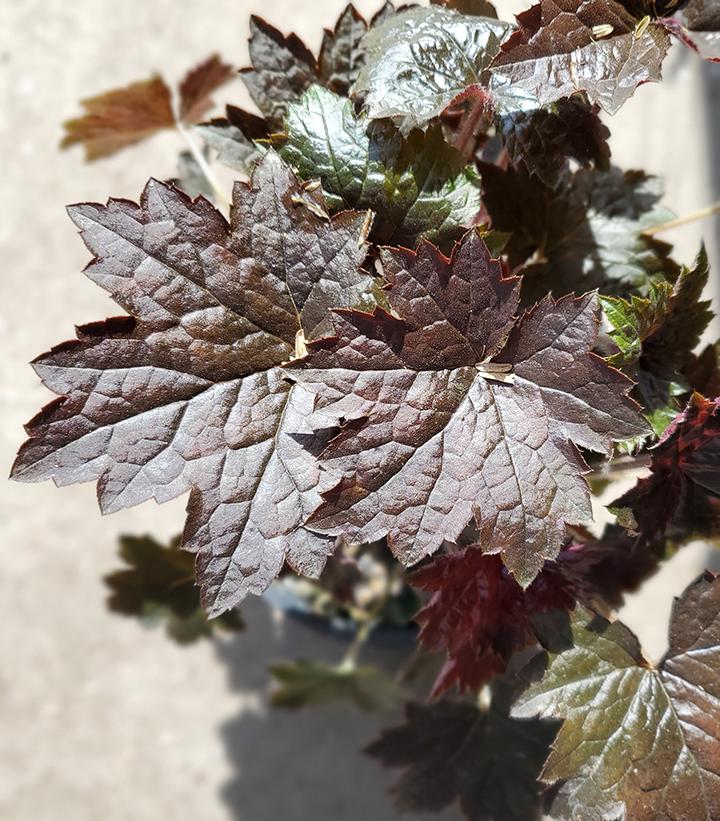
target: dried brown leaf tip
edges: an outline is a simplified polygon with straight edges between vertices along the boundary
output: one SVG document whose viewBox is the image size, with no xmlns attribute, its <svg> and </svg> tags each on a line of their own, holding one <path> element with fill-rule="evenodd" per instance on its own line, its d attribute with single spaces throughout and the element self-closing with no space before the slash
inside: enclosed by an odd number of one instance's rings
<svg viewBox="0 0 720 821">
<path fill-rule="evenodd" d="M 124 88 L 115 89 L 82 101 L 85 114 L 81 117 L 69 120 L 64 124 L 65 134 L 60 146 L 66 148 L 76 144 L 84 145 L 87 161 L 110 156 L 163 130 L 174 127 L 176 123 L 171 90 L 161 76 L 156 75 L 147 80 L 132 83 Z M 211 94 L 234 75 L 234 71 L 231 66 L 224 64 L 216 54 L 190 70 L 180 84 L 179 120 L 188 125 L 200 120 L 212 105 Z"/>
</svg>

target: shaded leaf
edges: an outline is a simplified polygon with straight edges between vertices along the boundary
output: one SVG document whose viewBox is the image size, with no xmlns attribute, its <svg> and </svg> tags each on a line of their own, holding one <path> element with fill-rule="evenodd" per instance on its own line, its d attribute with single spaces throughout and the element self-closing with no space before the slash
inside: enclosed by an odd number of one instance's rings
<svg viewBox="0 0 720 821">
<path fill-rule="evenodd" d="M 418 251 L 387 249 L 382 256 L 393 314 L 378 308 L 371 314 L 354 311 L 337 312 L 337 335 L 310 346 L 310 356 L 290 373 L 316 395 L 316 415 L 309 423 L 326 428 L 333 422 L 342 428 L 322 453 L 321 462 L 338 483 L 324 494 L 324 503 L 309 520 L 313 529 L 330 534 L 344 533 L 350 540 L 369 541 L 387 536 L 389 548 L 408 566 L 436 551 L 445 540 L 455 542 L 472 519 L 476 522 L 483 551 L 499 554 L 520 584 L 528 586 L 546 560 L 556 557 L 565 541 L 565 524 L 590 519 L 590 496 L 583 477 L 586 468 L 574 445 L 609 454 L 612 442 L 645 430 L 637 408 L 624 397 L 632 383 L 593 354 L 599 320 L 596 296 L 590 294 L 580 299 L 545 300 L 516 322 L 519 279 L 503 277 L 502 264 L 492 259 L 477 232 L 470 231 L 448 259 L 428 242 L 421 242 Z"/>
<path fill-rule="evenodd" d="M 561 574 L 579 601 L 602 612 L 618 608 L 624 603 L 624 593 L 633 592 L 658 569 L 661 560 L 667 557 L 669 552 L 663 539 L 652 541 L 642 540 L 630 534 L 621 526 L 615 524 L 606 526 L 601 536 L 597 538 L 586 532 L 581 533 L 575 528 L 572 541 L 563 550 L 557 560 Z"/>
<path fill-rule="evenodd" d="M 431 4 L 440 5 L 466 15 L 473 15 L 497 19 L 498 15 L 496 10 L 492 4 L 486 0 L 431 0 Z"/>
<path fill-rule="evenodd" d="M 317 467 L 312 457 L 285 432 L 298 427 L 309 410 L 310 395 L 289 385 L 277 366 L 293 356 L 299 331 L 309 338 L 328 328 L 327 309 L 345 302 L 355 303 L 372 283 L 359 267 L 365 255 L 366 214 L 344 213 L 331 221 L 272 151 L 257 166 L 250 184 L 235 185 L 231 225 L 203 198 L 192 201 L 174 188 L 151 180 L 138 205 L 124 200 L 73 206 L 69 211 L 95 258 L 85 272 L 132 315 L 78 328 L 78 339 L 59 345 L 33 363 L 46 386 L 60 395 L 27 425 L 29 436 L 14 465 L 14 478 L 31 481 L 53 478 L 58 485 L 97 479 L 100 506 L 106 513 L 153 498 L 163 502 L 191 489 L 183 547 L 198 553 L 197 570 L 204 603 L 215 616 L 238 602 L 248 592 L 263 592 L 286 562 L 300 573 L 318 575 L 333 542 L 299 526 L 317 504 Z"/>
<path fill-rule="evenodd" d="M 466 166 L 459 152 L 445 143 L 440 126 L 436 125 L 424 133 L 416 130 L 406 139 L 388 123 L 369 123 L 364 115 L 356 116 L 351 102 L 319 86 L 313 86 L 304 96 L 300 104 L 290 104 L 285 126 L 288 137 L 279 154 L 305 179 L 319 178 L 332 210 L 373 208 L 376 218 L 371 238 L 378 243 L 415 247 L 420 237 L 443 243 L 459 237 L 478 212 L 480 201 L 479 178 L 472 167 Z"/>
<path fill-rule="evenodd" d="M 720 399 L 709 400 L 695 393 L 685 410 L 674 419 L 656 447 L 652 449 L 651 476 L 638 479 L 637 485 L 613 503 L 613 508 L 629 508 L 634 519 L 633 527 L 643 539 L 651 540 L 662 536 L 688 538 L 690 534 L 706 536 L 717 535 L 720 525 Z"/>
<path fill-rule="evenodd" d="M 507 708 L 502 699 L 495 699 L 489 709 L 458 701 L 438 701 L 429 705 L 414 703 L 407 704 L 405 723 L 386 731 L 365 750 L 367 754 L 380 760 L 384 766 L 404 769 L 391 791 L 400 812 L 437 812 L 458 802 L 463 813 L 471 821 L 538 821 L 542 816 L 537 778 L 554 732 L 553 726 L 547 722 L 515 720 L 508 717 Z"/>
<path fill-rule="evenodd" d="M 652 21 L 640 32 L 637 19 L 617 0 L 542 0 L 517 17 L 518 28 L 504 43 L 493 63 L 491 88 L 500 107 L 505 110 L 534 110 L 580 91 L 585 92 L 590 100 L 612 115 L 632 96 L 638 84 L 661 80 L 661 66 L 669 45 L 669 36 L 662 26 Z M 596 35 L 599 27 L 610 28 L 605 36 Z"/>
<path fill-rule="evenodd" d="M 710 398 L 720 397 L 720 366 L 718 357 L 720 353 L 720 344 L 708 345 L 697 355 L 693 354 L 689 358 L 683 370 L 683 377 L 691 389 Z"/>
<path fill-rule="evenodd" d="M 182 151 L 178 158 L 177 168 L 178 176 L 168 182 L 192 198 L 203 196 L 211 202 L 214 202 L 214 190 L 192 152 L 188 151 Z M 203 153 L 206 159 L 208 154 L 207 148 Z"/>
<path fill-rule="evenodd" d="M 607 297 L 602 298 L 604 310 L 611 327 L 610 333 L 620 352 L 608 359 L 637 383 L 634 395 L 652 420 L 666 421 L 662 427 L 653 425 L 656 434 L 660 435 L 679 409 L 673 397 L 685 393 L 682 372 L 712 317 L 709 301 L 702 301 L 701 297 L 708 280 L 708 267 L 707 254 L 702 249 L 692 269 L 683 268 L 674 285 L 665 281 L 651 283 L 648 298 L 634 296 L 629 300 Z"/>
<path fill-rule="evenodd" d="M 715 61 L 720 60 L 720 8 L 714 0 L 692 0 L 683 7 L 681 18 L 688 28 L 687 37 L 703 58 Z"/>
<path fill-rule="evenodd" d="M 434 595 L 414 619 L 421 625 L 420 640 L 430 650 L 443 649 L 447 650 L 447 659 L 433 687 L 432 695 L 437 696 L 455 684 L 460 691 L 476 691 L 493 676 L 504 673 L 510 657 L 536 642 L 530 618 L 534 612 L 563 608 L 569 610 L 576 604 L 573 590 L 563 576 L 559 565 L 549 562 L 528 588 L 524 591 L 508 572 L 498 556 L 486 555 L 479 549 L 471 547 L 464 550 L 436 557 L 411 575 L 409 583 Z"/>
<path fill-rule="evenodd" d="M 538 616 L 547 654 L 528 669 L 527 675 L 534 677 L 546 667 L 541 679 L 532 682 L 516 703 L 512 714 L 525 718 L 536 716 L 565 719 L 540 777 L 547 783 L 562 782 L 552 808 L 561 818 L 581 818 L 593 821 L 621 816 L 636 819 L 714 819 L 720 816 L 720 781 L 716 754 L 720 737 L 720 580 L 707 572 L 674 603 L 670 627 L 670 649 L 657 669 L 644 660 L 636 637 L 620 622 L 612 623 L 578 606 L 567 628 L 556 618 Z"/>
<path fill-rule="evenodd" d="M 195 123 L 202 119 L 212 105 L 211 94 L 234 76 L 235 72 L 232 66 L 224 63 L 216 53 L 199 65 L 188 72 L 181 82 L 179 88 L 180 103 L 179 108 L 179 116 L 184 123 L 191 124 Z"/>
<path fill-rule="evenodd" d="M 462 15 L 448 8 L 434 5 L 429 8 L 413 7 L 399 12 L 388 20 L 372 29 L 362 41 L 367 54 L 366 63 L 358 77 L 352 93 L 362 97 L 371 119 L 390 118 L 395 120 L 404 134 L 438 116 L 456 96 L 473 84 L 486 85 L 489 79 L 488 67 L 499 50 L 500 44 L 511 28 L 509 24 L 487 18 Z"/>
<path fill-rule="evenodd" d="M 60 146 L 66 148 L 76 144 L 83 145 L 87 161 L 109 156 L 126 147 L 134 144 L 166 128 L 174 127 L 175 122 L 172 109 L 170 91 L 162 78 L 155 76 L 147 80 L 133 83 L 123 88 L 107 92 L 81 101 L 85 113 L 82 117 L 64 122 L 66 133 Z"/>
<path fill-rule="evenodd" d="M 191 554 L 180 550 L 181 537 L 176 537 L 165 547 L 149 536 L 138 537 L 121 536 L 119 555 L 129 567 L 107 575 L 104 580 L 111 591 L 108 601 L 109 609 L 125 615 L 138 616 L 153 622 L 165 621 L 168 634 L 180 643 L 189 643 L 203 637 L 211 637 L 216 630 L 240 630 L 243 625 L 238 609 L 229 610 L 210 622 L 201 605 L 199 589 L 195 586 L 194 558 Z"/>
<path fill-rule="evenodd" d="M 271 700 L 272 706 L 292 709 L 338 702 L 349 702 L 363 710 L 369 711 L 393 709 L 404 697 L 404 691 L 382 671 L 372 666 L 357 666 L 350 664 L 330 665 L 322 662 L 299 660 L 272 665 L 269 670 L 278 685 L 272 691 Z"/>
<path fill-rule="evenodd" d="M 511 162 L 523 165 L 528 173 L 536 175 L 545 185 L 554 188 L 562 181 L 568 167 L 568 160 L 573 159 L 585 166 L 592 164 L 602 170 L 609 170 L 610 151 L 607 141 L 610 133 L 598 116 L 596 107 L 590 106 L 579 94 L 567 99 L 558 100 L 552 107 L 527 112 L 517 111 L 499 117 L 499 130 L 504 140 Z"/>
<path fill-rule="evenodd" d="M 623 172 L 614 167 L 607 173 L 580 169 L 555 191 L 519 169 L 502 170 L 496 166 L 482 165 L 483 202 L 495 229 L 513 233 L 508 249 L 511 265 L 521 266 L 524 277 L 524 301 L 530 302 L 550 291 L 557 296 L 570 292 L 581 294 L 596 287 L 606 294 L 646 293 L 653 276 L 661 273 L 674 280 L 679 270 L 669 256 L 671 247 L 641 233 L 649 228 L 669 219 L 671 214 L 659 204 L 663 193 L 661 181 L 638 171 Z"/>
<path fill-rule="evenodd" d="M 207 146 L 217 152 L 218 161 L 235 170 L 248 174 L 253 163 L 264 153 L 254 141 L 268 136 L 265 120 L 233 106 L 226 106 L 226 117 L 213 119 L 196 127 L 196 131 L 201 135 Z"/>
</svg>

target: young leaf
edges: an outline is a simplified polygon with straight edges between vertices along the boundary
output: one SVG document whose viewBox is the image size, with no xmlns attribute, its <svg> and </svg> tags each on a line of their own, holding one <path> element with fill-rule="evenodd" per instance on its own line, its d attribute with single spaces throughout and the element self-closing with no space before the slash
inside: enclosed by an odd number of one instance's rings
<svg viewBox="0 0 720 821">
<path fill-rule="evenodd" d="M 200 121 L 212 105 L 211 94 L 236 74 L 233 67 L 222 62 L 216 53 L 186 74 L 179 87 L 180 100 L 179 111 L 180 120 L 187 124 L 192 124 Z"/>
<path fill-rule="evenodd" d="M 638 480 L 636 486 L 614 502 L 612 508 L 629 508 L 634 518 L 633 528 L 645 539 L 650 540 L 663 536 L 688 538 L 691 533 L 706 536 L 717 535 L 720 528 L 720 399 L 709 400 L 696 393 L 692 396 L 686 409 L 675 418 L 656 447 L 652 449 L 651 476 Z"/>
<path fill-rule="evenodd" d="M 411 7 L 400 12 L 371 30 L 364 38 L 363 45 L 367 53 L 366 63 L 358 77 L 352 93 L 362 97 L 371 119 L 390 118 L 396 121 L 404 135 L 416 127 L 424 127 L 427 122 L 440 114 L 456 96 L 473 84 L 487 85 L 490 76 L 488 68 L 511 28 L 510 24 L 487 18 L 462 15 L 441 5 L 428 8 Z"/>
<path fill-rule="evenodd" d="M 473 821 L 540 821 L 542 814 L 537 778 L 554 732 L 553 726 L 548 722 L 515 720 L 508 717 L 506 706 L 496 696 L 490 709 L 459 701 L 439 701 L 429 704 L 408 703 L 406 710 L 406 723 L 383 732 L 381 736 L 366 749 L 367 754 L 378 759 L 387 767 L 404 768 L 404 773 L 391 789 L 399 811 L 417 813 L 438 812 L 458 801 L 464 816 Z"/>
<path fill-rule="evenodd" d="M 197 570 L 204 603 L 215 616 L 240 601 L 247 592 L 263 592 L 286 562 L 303 574 L 318 575 L 333 543 L 299 526 L 316 505 L 316 463 L 285 431 L 300 426 L 311 397 L 286 382 L 278 366 L 293 356 L 299 331 L 309 338 L 327 330 L 329 307 L 356 302 L 373 284 L 360 267 L 365 255 L 366 214 L 344 213 L 331 220 L 272 151 L 259 164 L 249 185 L 236 183 L 231 225 L 204 199 L 192 201 L 172 187 L 151 180 L 138 205 L 122 200 L 73 206 L 69 211 L 95 258 L 85 272 L 132 315 L 78 328 L 78 340 L 62 344 L 36 360 L 34 366 L 48 388 L 63 396 L 45 408 L 28 425 L 29 440 L 22 447 L 14 467 L 14 478 L 31 481 L 53 478 L 57 484 L 97 480 L 100 505 L 106 513 L 153 498 L 163 502 L 191 489 L 183 546 L 198 553 Z"/>
<path fill-rule="evenodd" d="M 147 80 L 133 83 L 124 88 L 110 91 L 81 101 L 86 113 L 82 117 L 64 122 L 66 134 L 61 143 L 61 147 L 66 148 L 79 143 L 84 146 L 86 158 L 89 161 L 112 155 L 123 148 L 134 144 L 166 128 L 174 127 L 175 122 L 172 108 L 170 91 L 162 78 L 155 76 Z"/>
<path fill-rule="evenodd" d="M 378 243 L 415 247 L 420 237 L 442 244 L 457 238 L 472 222 L 480 207 L 479 177 L 471 166 L 466 166 L 459 152 L 445 142 L 439 123 L 425 133 L 415 130 L 406 140 L 390 123 L 368 123 L 366 115 L 356 116 L 352 102 L 318 86 L 313 86 L 298 104 L 290 104 L 285 124 L 288 139 L 280 149 L 281 156 L 305 179 L 320 178 L 330 209 L 354 208 L 359 209 L 372 208 L 376 215 L 371 239 Z"/>
<path fill-rule="evenodd" d="M 541 679 L 530 684 L 513 708 L 513 715 L 525 718 L 537 716 L 565 719 L 540 777 L 547 783 L 562 782 L 552 808 L 560 817 L 599 821 L 612 817 L 709 821 L 720 817 L 720 781 L 718 777 L 717 746 L 720 741 L 720 580 L 708 572 L 689 587 L 673 607 L 670 629 L 670 649 L 657 669 L 643 658 L 637 639 L 621 622 L 612 623 L 578 606 L 567 629 L 560 629 L 560 619 L 539 616 L 547 655 L 528 667 L 528 677 L 541 667 L 547 667 Z"/>
<path fill-rule="evenodd" d="M 712 318 L 709 302 L 700 299 L 708 280 L 708 267 L 707 254 L 702 249 L 692 269 L 683 268 L 674 285 L 664 281 L 652 283 L 647 299 L 635 296 L 629 299 L 602 297 L 604 310 L 611 327 L 610 333 L 620 352 L 608 359 L 636 382 L 635 397 L 644 408 L 657 435 L 661 434 L 678 410 L 674 397 L 684 392 L 682 371 L 688 363 L 692 351 L 698 344 L 702 334 Z"/>
<path fill-rule="evenodd" d="M 504 673 L 511 656 L 536 642 L 530 618 L 534 612 L 557 609 L 571 609 L 575 603 L 573 590 L 563 576 L 559 564 L 547 563 L 540 574 L 526 590 L 522 589 L 504 567 L 499 557 L 484 555 L 480 549 L 472 547 L 455 553 L 437 556 L 410 576 L 409 583 L 434 595 L 414 619 L 421 625 L 420 640 L 429 650 L 446 649 L 448 657 L 433 687 L 432 695 L 437 696 L 455 684 L 461 690 L 476 691 L 493 676 Z"/>
<path fill-rule="evenodd" d="M 639 171 L 623 172 L 614 167 L 607 173 L 585 170 L 576 171 L 558 190 L 553 190 L 518 169 L 501 170 L 496 166 L 482 165 L 483 203 L 491 218 L 493 228 L 513 234 L 508 250 L 512 266 L 522 266 L 524 301 L 529 302 L 550 292 L 558 296 L 570 292 L 581 294 L 596 287 L 606 294 L 646 293 L 653 275 L 664 274 L 674 280 L 678 268 L 669 257 L 671 246 L 643 235 L 643 231 L 670 218 L 670 213 L 659 204 L 663 193 L 660 181 Z"/>
<path fill-rule="evenodd" d="M 321 662 L 300 660 L 275 664 L 268 669 L 278 685 L 272 691 L 271 700 L 272 706 L 292 709 L 338 702 L 350 702 L 364 711 L 387 710 L 394 708 L 404 699 L 405 693 L 391 678 L 375 667 L 344 664 L 332 665 Z"/>
<path fill-rule="evenodd" d="M 168 634 L 179 643 L 189 643 L 204 637 L 210 637 L 217 629 L 238 630 L 244 626 L 237 609 L 229 610 L 210 622 L 201 605 L 199 591 L 195 584 L 194 557 L 189 553 L 180 550 L 181 537 L 174 538 L 167 547 L 148 537 L 121 536 L 119 555 L 129 567 L 107 575 L 104 580 L 111 592 L 108 602 L 110 609 L 124 615 L 137 616 L 152 622 L 165 620 Z"/>
<path fill-rule="evenodd" d="M 641 32 L 637 20 L 621 3 L 614 0 L 590 0 L 580 3 L 575 0 L 541 0 L 538 4 L 517 16 L 518 28 L 504 43 L 492 66 L 492 89 L 498 105 L 505 110 L 534 110 L 580 91 L 585 92 L 590 100 L 612 115 L 632 96 L 638 84 L 661 80 L 661 66 L 669 45 L 669 37 L 662 25 L 652 22 Z"/>
<path fill-rule="evenodd" d="M 378 308 L 371 314 L 354 311 L 337 312 L 337 335 L 310 346 L 310 356 L 291 374 L 316 395 L 317 422 L 325 428 L 334 421 L 343 427 L 322 454 L 322 465 L 339 479 L 310 520 L 312 529 L 365 542 L 386 536 L 392 552 L 408 566 L 437 550 L 444 540 L 455 541 L 472 519 L 477 522 L 483 551 L 499 554 L 520 584 L 528 586 L 546 560 L 556 557 L 565 540 L 565 524 L 590 519 L 589 491 L 582 477 L 586 468 L 573 444 L 608 454 L 613 441 L 637 434 L 646 429 L 636 406 L 625 397 L 631 382 L 590 352 L 597 340 L 599 314 L 596 296 L 545 300 L 516 321 L 519 280 L 502 276 L 502 264 L 492 258 L 477 232 L 470 231 L 448 259 L 428 242 L 421 242 L 418 251 L 386 249 L 382 262 L 391 287 L 388 298 L 393 314 Z"/>
</svg>

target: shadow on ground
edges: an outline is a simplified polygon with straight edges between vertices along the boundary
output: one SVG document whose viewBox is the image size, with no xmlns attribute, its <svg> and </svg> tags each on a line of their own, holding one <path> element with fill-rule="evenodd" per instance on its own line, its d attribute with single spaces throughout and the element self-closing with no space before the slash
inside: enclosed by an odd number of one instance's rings
<svg viewBox="0 0 720 821">
<path fill-rule="evenodd" d="M 325 821 L 394 821 L 398 816 L 385 789 L 393 777 L 360 752 L 384 727 L 399 722 L 402 712 L 364 713 L 350 705 L 334 704 L 293 711 L 269 708 L 267 701 L 268 665 L 278 661 L 299 658 L 336 662 L 342 657 L 349 637 L 287 616 L 275 623 L 270 608 L 259 599 L 247 600 L 242 608 L 247 630 L 228 641 L 217 643 L 218 656 L 228 666 L 231 688 L 257 702 L 221 728 L 223 742 L 236 774 L 223 790 L 223 798 L 234 818 L 244 821 Z M 412 635 L 394 633 L 380 637 L 364 650 L 361 660 L 391 671 L 398 669 L 414 647 Z M 434 818 L 449 820 L 459 816 L 453 811 Z"/>
</svg>

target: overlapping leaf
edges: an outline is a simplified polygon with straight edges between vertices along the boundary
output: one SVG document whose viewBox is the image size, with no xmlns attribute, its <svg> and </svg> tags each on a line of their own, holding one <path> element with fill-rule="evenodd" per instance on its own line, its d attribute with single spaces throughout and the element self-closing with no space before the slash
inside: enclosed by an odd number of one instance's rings
<svg viewBox="0 0 720 821">
<path fill-rule="evenodd" d="M 478 233 L 470 231 L 448 259 L 429 243 L 422 241 L 417 252 L 387 249 L 382 259 L 391 287 L 388 299 L 394 313 L 347 311 L 339 313 L 336 336 L 312 345 L 309 359 L 291 374 L 316 395 L 316 416 L 309 423 L 326 428 L 334 422 L 343 428 L 322 454 L 322 464 L 339 479 L 310 521 L 313 529 L 363 542 L 386 536 L 391 550 L 408 565 L 438 550 L 443 540 L 455 541 L 472 519 L 476 522 L 483 551 L 501 554 L 506 565 L 524 587 L 535 578 L 545 559 L 556 557 L 565 541 L 565 522 L 579 522 L 590 518 L 589 490 L 582 477 L 585 467 L 573 444 L 608 454 L 613 440 L 627 438 L 645 429 L 637 408 L 624 397 L 632 383 L 590 352 L 596 343 L 599 317 L 596 297 L 546 299 L 516 322 L 519 280 L 502 276 L 502 263 L 492 259 Z"/>
<path fill-rule="evenodd" d="M 361 96 L 371 118 L 390 118 L 395 120 L 404 134 L 438 116 L 456 96 L 472 85 L 487 86 L 490 77 L 488 67 L 498 52 L 501 43 L 511 29 L 509 24 L 493 19 L 459 14 L 451 9 L 439 6 L 413 7 L 403 10 L 368 32 L 363 41 L 367 54 L 366 62 L 357 79 L 352 93 Z"/>
<path fill-rule="evenodd" d="M 438 701 L 429 705 L 408 703 L 405 724 L 387 730 L 365 751 L 388 767 L 403 768 L 404 772 L 391 790 L 400 812 L 438 812 L 457 802 L 465 816 L 472 821 L 538 821 L 542 816 L 537 778 L 554 732 L 554 727 L 549 722 L 516 720 L 507 717 L 507 697 L 495 695 L 490 709 L 459 701 Z"/>
<path fill-rule="evenodd" d="M 542 0 L 518 16 L 518 29 L 504 43 L 492 66 L 492 89 L 498 103 L 513 110 L 534 110 L 580 91 L 585 92 L 590 101 L 613 114 L 630 98 L 639 84 L 661 79 L 661 66 L 669 45 L 669 36 L 662 26 L 654 22 L 642 26 L 623 4 L 614 0 Z"/>
<path fill-rule="evenodd" d="M 521 266 L 524 277 L 524 300 L 533 301 L 549 291 L 558 296 L 570 292 L 579 294 L 596 287 L 606 294 L 646 293 L 653 276 L 663 274 L 674 280 L 679 269 L 669 256 L 671 246 L 643 234 L 645 230 L 668 220 L 671 215 L 660 203 L 663 191 L 659 180 L 638 171 L 623 172 L 614 167 L 607 173 L 580 169 L 555 191 L 518 169 L 484 165 L 482 169 L 483 203 L 492 221 L 493 228 L 513 234 L 507 249 L 512 266 Z"/>
<path fill-rule="evenodd" d="M 692 269 L 683 269 L 674 285 L 665 281 L 651 283 L 648 297 L 633 297 L 629 300 L 607 297 L 602 299 L 605 314 L 611 326 L 611 335 L 620 352 L 608 359 L 636 382 L 635 397 L 645 410 L 656 434 L 662 433 L 679 409 L 673 397 L 686 392 L 682 372 L 687 365 L 691 354 L 712 317 L 709 301 L 702 301 L 701 296 L 708 280 L 708 264 L 706 252 L 702 250 Z"/>
<path fill-rule="evenodd" d="M 428 649 L 443 649 L 447 651 L 447 659 L 433 687 L 433 695 L 438 695 L 456 684 L 459 689 L 477 692 L 484 683 L 494 676 L 504 672 L 511 657 L 536 641 L 529 616 L 534 612 L 557 609 L 571 609 L 575 602 L 574 593 L 557 564 L 548 563 L 526 591 L 521 588 L 504 567 L 499 557 L 484 555 L 480 549 L 472 548 L 436 557 L 410 576 L 410 583 L 434 595 L 414 619 L 421 625 L 420 639 Z"/>
<path fill-rule="evenodd" d="M 111 610 L 125 615 L 136 616 L 151 622 L 164 621 L 169 635 L 180 643 L 189 643 L 204 637 L 210 637 L 217 630 L 239 630 L 244 626 L 237 609 L 229 610 L 210 622 L 201 605 L 199 591 L 195 583 L 194 556 L 180 549 L 181 538 L 176 536 L 166 547 L 149 536 L 140 537 L 124 536 L 120 538 L 119 554 L 128 567 L 105 576 L 105 583 L 112 591 L 107 603 Z"/>
<path fill-rule="evenodd" d="M 269 669 L 276 683 L 271 696 L 273 706 L 292 709 L 338 702 L 350 702 L 364 711 L 387 710 L 397 706 L 404 698 L 404 691 L 396 682 L 374 666 L 343 663 L 335 665 L 315 661 L 297 660 L 299 661 L 274 664 Z"/>
<path fill-rule="evenodd" d="M 720 61 L 720 9 L 714 0 L 691 0 L 683 8 L 681 18 L 686 25 L 688 30 L 687 37 L 692 44 L 703 57 L 715 61 Z"/>
<path fill-rule="evenodd" d="M 688 588 L 674 606 L 670 626 L 670 649 L 657 669 L 643 658 L 637 639 L 621 622 L 612 623 L 580 607 L 574 612 L 569 627 L 564 619 L 546 618 L 542 626 L 547 655 L 535 665 L 535 676 L 546 668 L 541 680 L 534 680 L 516 703 L 512 714 L 521 717 L 539 716 L 565 719 L 540 777 L 547 783 L 562 782 L 552 808 L 560 817 L 599 821 L 609 818 L 655 819 L 712 821 L 720 816 L 720 767 L 717 754 L 720 728 L 720 580 L 708 572 Z"/>
<path fill-rule="evenodd" d="M 32 481 L 53 478 L 57 484 L 97 480 L 100 505 L 106 513 L 153 498 L 161 502 L 191 490 L 183 546 L 199 553 L 197 567 L 204 603 L 214 615 L 234 605 L 245 593 L 264 591 L 286 561 L 301 573 L 318 574 L 333 543 L 300 527 L 316 504 L 316 463 L 285 431 L 299 426 L 310 407 L 310 395 L 289 385 L 277 366 L 293 356 L 299 331 L 312 338 L 328 329 L 328 308 L 357 302 L 371 283 L 359 267 L 365 255 L 366 214 L 344 213 L 331 221 L 323 215 L 321 200 L 304 192 L 290 170 L 271 151 L 258 166 L 250 185 L 236 184 L 231 225 L 204 199 L 193 201 L 171 187 L 151 180 L 138 205 L 124 200 L 74 206 L 69 211 L 95 258 L 86 273 L 132 315 L 78 328 L 78 339 L 58 346 L 34 362 L 37 371 L 48 388 L 61 395 L 28 424 L 29 436 L 14 465 L 15 478 Z"/>
<path fill-rule="evenodd" d="M 426 132 L 415 131 L 406 139 L 389 123 L 369 123 L 365 115 L 356 116 L 352 102 L 318 86 L 313 86 L 299 103 L 290 105 L 285 125 L 287 140 L 280 149 L 281 156 L 305 179 L 320 178 L 329 206 L 335 210 L 349 207 L 359 209 L 371 208 L 377 214 L 371 239 L 379 243 L 414 247 L 421 237 L 443 244 L 460 236 L 464 226 L 470 225 L 479 210 L 480 200 L 479 178 L 473 168 L 465 165 L 461 155 L 444 141 L 440 126 L 436 125 Z"/>
<path fill-rule="evenodd" d="M 685 410 L 679 414 L 668 428 L 658 444 L 652 451 L 651 475 L 638 480 L 637 485 L 613 503 L 614 508 L 629 508 L 633 517 L 632 529 L 637 531 L 643 539 L 650 540 L 660 536 L 688 538 L 692 534 L 714 536 L 720 532 L 720 400 L 705 398 L 698 394 L 694 394 Z"/>
<path fill-rule="evenodd" d="M 332 30 L 326 29 L 318 59 L 294 33 L 286 36 L 262 18 L 255 15 L 251 16 L 249 49 L 251 66 L 241 71 L 241 77 L 262 116 L 258 117 L 233 106 L 228 106 L 226 118 L 218 118 L 200 127 L 200 131 L 209 146 L 218 151 L 218 160 L 244 173 L 259 156 L 255 141 L 281 130 L 289 103 L 298 101 L 313 84 L 320 84 L 339 94 L 347 95 L 365 60 L 365 50 L 361 40 L 369 27 L 386 19 L 394 13 L 393 5 L 388 1 L 368 24 L 350 3 L 345 9 Z"/>
<path fill-rule="evenodd" d="M 611 134 L 598 117 L 597 108 L 589 105 L 579 94 L 570 98 L 558 100 L 553 106 L 528 112 L 518 110 L 498 117 L 498 131 L 502 136 L 512 164 L 522 164 L 529 174 L 536 175 L 544 185 L 554 188 L 561 183 L 568 167 L 568 160 L 573 159 L 582 165 L 588 166 L 594 164 L 596 168 L 605 171 L 609 170 L 610 149 L 606 141 Z"/>
<path fill-rule="evenodd" d="M 147 80 L 133 83 L 124 88 L 113 90 L 82 101 L 85 116 L 67 121 L 64 125 L 66 134 L 61 144 L 63 148 L 78 144 L 83 144 L 88 161 L 109 156 L 162 130 L 176 126 L 170 89 L 161 77 L 155 76 Z M 212 104 L 211 95 L 217 88 L 231 78 L 233 71 L 231 67 L 223 63 L 216 54 L 188 72 L 179 87 L 179 120 L 187 125 L 197 122 Z"/>
</svg>

